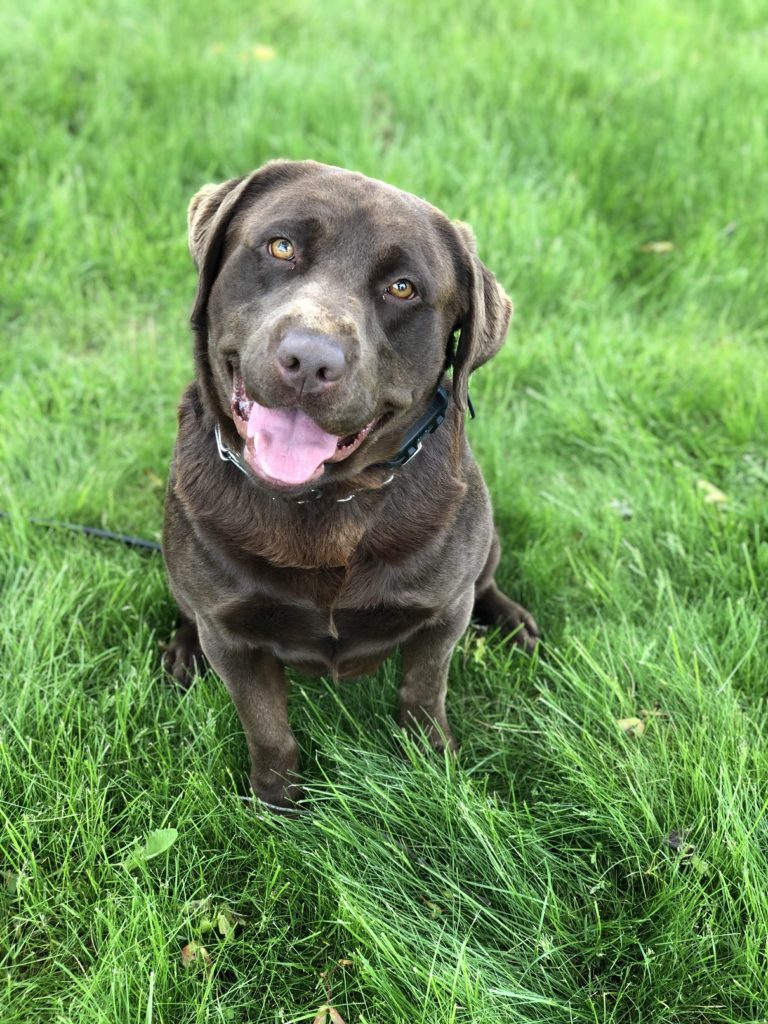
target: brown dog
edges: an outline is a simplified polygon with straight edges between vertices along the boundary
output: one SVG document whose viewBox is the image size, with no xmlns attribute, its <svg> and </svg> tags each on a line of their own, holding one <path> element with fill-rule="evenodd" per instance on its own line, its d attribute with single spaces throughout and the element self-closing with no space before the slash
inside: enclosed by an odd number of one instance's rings
<svg viewBox="0 0 768 1024">
<path fill-rule="evenodd" d="M 243 178 L 202 188 L 189 208 L 189 246 L 200 275 L 194 311 L 196 378 L 180 402 L 178 435 L 167 494 L 163 548 L 172 589 L 184 619 L 166 655 L 166 666 L 186 686 L 205 656 L 229 689 L 244 730 L 251 758 L 250 783 L 256 796 L 276 809 L 289 809 L 299 796 L 297 746 L 288 724 L 286 667 L 341 678 L 370 673 L 399 646 L 403 663 L 398 722 L 439 749 L 456 747 L 444 712 L 450 655 L 472 616 L 507 632 L 527 651 L 538 642 L 533 617 L 499 591 L 493 578 L 500 554 L 488 493 L 463 433 L 468 376 L 502 347 L 512 310 L 511 302 L 476 254 L 472 233 L 417 197 L 357 174 L 311 162 L 272 162 Z"/>
</svg>

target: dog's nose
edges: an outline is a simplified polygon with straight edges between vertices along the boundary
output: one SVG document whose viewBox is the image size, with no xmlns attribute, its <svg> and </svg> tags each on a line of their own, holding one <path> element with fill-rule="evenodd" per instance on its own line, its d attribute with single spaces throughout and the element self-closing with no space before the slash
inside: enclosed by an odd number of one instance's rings
<svg viewBox="0 0 768 1024">
<path fill-rule="evenodd" d="M 338 340 L 332 336 L 310 331 L 290 330 L 280 342 L 276 354 L 279 371 L 284 381 L 301 394 L 316 393 L 326 390 L 342 378 L 346 364 L 345 353 Z"/>
</svg>

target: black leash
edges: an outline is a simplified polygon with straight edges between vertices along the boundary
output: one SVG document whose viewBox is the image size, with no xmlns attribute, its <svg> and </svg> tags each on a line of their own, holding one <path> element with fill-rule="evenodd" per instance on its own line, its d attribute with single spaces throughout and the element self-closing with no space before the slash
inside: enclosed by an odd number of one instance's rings
<svg viewBox="0 0 768 1024">
<path fill-rule="evenodd" d="M 115 541 L 132 548 L 146 550 L 152 552 L 161 552 L 161 543 L 93 527 L 59 521 L 41 519 L 29 516 L 26 521 L 46 528 L 61 529 L 106 540 Z M 0 511 L 0 518 L 11 518 L 7 512 Z"/>
</svg>

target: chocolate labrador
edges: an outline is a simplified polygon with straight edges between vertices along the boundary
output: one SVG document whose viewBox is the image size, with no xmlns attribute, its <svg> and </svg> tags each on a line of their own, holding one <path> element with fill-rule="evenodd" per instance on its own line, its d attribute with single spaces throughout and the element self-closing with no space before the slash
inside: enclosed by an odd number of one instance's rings
<svg viewBox="0 0 768 1024">
<path fill-rule="evenodd" d="M 183 686 L 206 659 L 223 680 L 235 704 L 249 747 L 253 794 L 276 810 L 292 808 L 299 796 L 297 745 L 288 722 L 286 667 L 340 679 L 370 673 L 398 647 L 403 654 L 398 723 L 439 749 L 456 747 L 444 710 L 451 653 L 472 617 L 499 628 L 527 651 L 536 645 L 539 631 L 531 615 L 501 592 L 493 579 L 500 553 L 488 493 L 464 435 L 468 377 L 503 345 L 513 304 L 477 255 L 472 232 L 417 197 L 356 173 L 312 162 L 275 161 L 240 179 L 202 188 L 189 207 L 189 247 L 200 276 L 193 313 L 196 373 L 180 404 L 178 433 L 167 494 L 163 547 L 171 587 L 181 609 L 182 623 L 166 654 L 165 665 Z"/>
</svg>

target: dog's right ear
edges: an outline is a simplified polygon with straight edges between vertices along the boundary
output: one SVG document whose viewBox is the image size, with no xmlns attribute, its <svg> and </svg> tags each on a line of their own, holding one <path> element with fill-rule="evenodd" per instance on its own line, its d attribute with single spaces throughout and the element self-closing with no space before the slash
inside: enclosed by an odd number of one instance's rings
<svg viewBox="0 0 768 1024">
<path fill-rule="evenodd" d="M 191 317 L 192 325 L 198 330 L 204 330 L 206 325 L 206 313 L 209 294 L 219 271 L 228 227 L 236 213 L 259 195 L 278 184 L 286 182 L 308 172 L 309 163 L 285 161 L 272 161 L 246 176 L 229 180 L 223 183 L 206 185 L 192 197 L 188 210 L 188 247 L 199 274 L 197 293 Z"/>
<path fill-rule="evenodd" d="M 246 178 L 235 178 L 220 184 L 207 184 L 194 195 L 189 205 L 187 217 L 188 227 L 188 245 L 190 254 L 198 271 L 202 269 L 214 221 L 225 199 L 233 193 Z"/>
<path fill-rule="evenodd" d="M 219 270 L 228 225 L 249 183 L 258 172 L 248 176 L 229 180 L 221 184 L 210 184 L 203 187 L 192 199 L 188 209 L 188 242 L 189 250 L 199 274 L 197 291 L 191 317 L 192 324 L 197 329 L 204 329 L 209 294 Z"/>
</svg>

